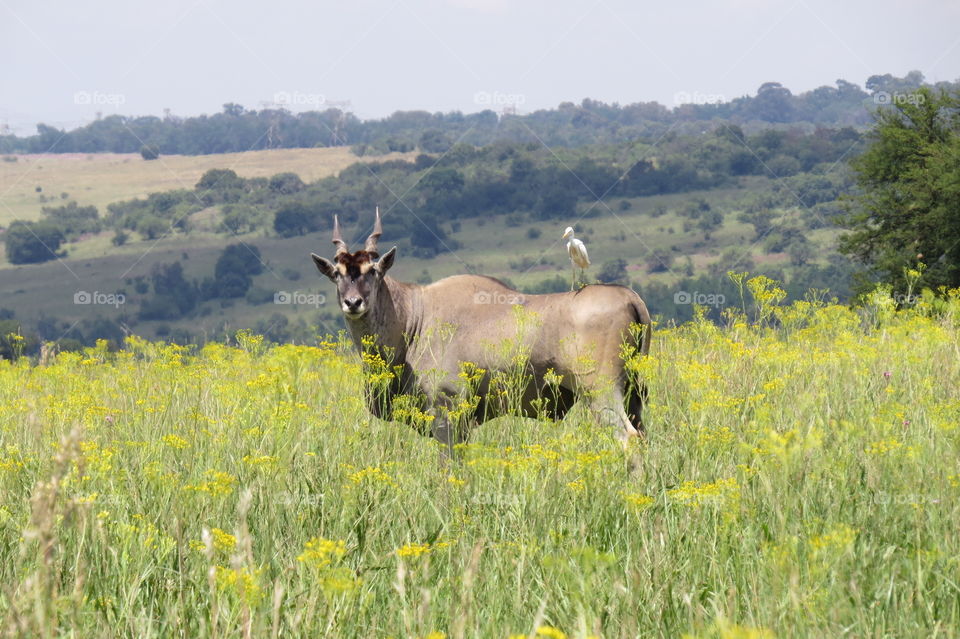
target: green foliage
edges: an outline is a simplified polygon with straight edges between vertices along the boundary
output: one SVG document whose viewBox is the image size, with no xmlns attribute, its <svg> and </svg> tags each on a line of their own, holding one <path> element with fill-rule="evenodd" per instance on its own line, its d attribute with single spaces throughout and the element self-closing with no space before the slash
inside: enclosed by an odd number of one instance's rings
<svg viewBox="0 0 960 639">
<path fill-rule="evenodd" d="M 429 153 L 444 153 L 450 148 L 451 144 L 449 138 L 442 131 L 435 129 L 425 131 L 421 136 L 418 145 L 422 151 Z"/>
<path fill-rule="evenodd" d="M 260 251 L 256 246 L 241 243 L 227 246 L 216 262 L 214 273 L 214 284 L 217 297 L 226 298 L 232 298 L 243 297 L 251 287 L 253 277 L 261 273 L 264 267 Z"/>
<path fill-rule="evenodd" d="M 255 206 L 244 203 L 224 205 L 222 209 L 221 229 L 231 234 L 241 234 L 251 232 L 263 224 L 264 214 Z"/>
<path fill-rule="evenodd" d="M 101 226 L 96 206 L 80 206 L 74 201 L 70 201 L 65 205 L 57 207 L 43 207 L 42 212 L 46 220 L 60 228 L 68 240 L 73 240 L 83 233 L 98 232 Z"/>
<path fill-rule="evenodd" d="M 9 319 L 0 319 L 0 360 L 15 360 L 36 350 L 39 343 L 37 336 L 31 332 L 25 333 L 19 321 L 9 317 Z"/>
<path fill-rule="evenodd" d="M 62 229 L 57 225 L 50 222 L 33 222 L 15 221 L 9 226 L 4 234 L 4 239 L 8 261 L 13 264 L 26 264 L 39 263 L 54 259 L 59 256 L 58 250 L 66 238 Z"/>
<path fill-rule="evenodd" d="M 169 223 L 156 215 L 150 214 L 145 214 L 138 219 L 135 226 L 135 230 L 147 239 L 151 240 L 159 238 L 170 232 L 171 228 Z"/>
<path fill-rule="evenodd" d="M 609 283 L 625 284 L 628 282 L 627 263 L 622 257 L 604 262 L 599 273 L 598 272 L 597 278 L 600 282 Z"/>
<path fill-rule="evenodd" d="M 302 202 L 292 202 L 282 206 L 274 215 L 273 229 L 280 235 L 284 237 L 292 237 L 302 235 L 317 229 L 320 221 L 316 211 L 308 205 Z"/>
<path fill-rule="evenodd" d="M 270 179 L 268 185 L 269 191 L 282 195 L 288 195 L 300 192 L 305 188 L 305 184 L 297 174 L 290 172 L 285 172 L 274 175 Z"/>
<path fill-rule="evenodd" d="M 223 191 L 236 188 L 242 188 L 244 184 L 244 179 L 238 176 L 235 171 L 228 169 L 211 169 L 204 173 L 196 185 L 197 190 L 214 190 Z"/>
<path fill-rule="evenodd" d="M 960 285 L 960 157 L 960 94 L 929 90 L 925 88 L 878 110 L 869 148 L 853 161 L 859 194 L 852 199 L 844 223 L 852 231 L 842 239 L 841 250 L 866 264 L 899 292 L 906 286 L 904 272 L 920 263 L 928 264 L 922 280 L 923 285 L 931 287 Z"/>
<path fill-rule="evenodd" d="M 139 313 L 140 320 L 174 320 L 190 313 L 195 307 L 199 300 L 199 291 L 196 284 L 187 280 L 184 275 L 182 264 L 178 261 L 171 264 L 161 264 L 156 266 L 151 273 L 151 282 L 155 294 L 142 303 Z"/>
<path fill-rule="evenodd" d="M 158 146 L 154 145 L 143 145 L 140 149 L 140 154 L 144 160 L 154 160 L 158 159 L 160 155 L 160 151 Z"/>
</svg>

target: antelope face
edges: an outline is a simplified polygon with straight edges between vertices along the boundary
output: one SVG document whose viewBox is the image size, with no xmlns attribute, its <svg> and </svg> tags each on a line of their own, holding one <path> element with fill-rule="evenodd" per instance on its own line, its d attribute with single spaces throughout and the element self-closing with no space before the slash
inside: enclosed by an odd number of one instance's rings
<svg viewBox="0 0 960 639">
<path fill-rule="evenodd" d="M 345 251 L 338 253 L 333 262 L 314 254 L 310 254 L 319 271 L 328 277 L 336 286 L 338 299 L 341 309 L 348 319 L 358 319 L 364 316 L 376 303 L 377 294 L 383 284 L 383 278 L 388 269 L 392 266 L 396 252 L 396 246 L 380 258 L 377 253 L 364 250 L 351 253 Z"/>
<path fill-rule="evenodd" d="M 379 209 L 377 207 L 373 231 L 367 239 L 363 250 L 351 253 L 342 238 L 338 218 L 334 216 L 332 242 L 338 248 L 333 262 L 314 254 L 311 255 L 320 272 L 327 276 L 337 287 L 338 300 L 342 310 L 348 319 L 358 319 L 364 317 L 371 308 L 375 307 L 377 295 L 383 284 L 383 279 L 388 269 L 392 266 L 396 252 L 395 246 L 381 257 L 377 249 L 377 243 L 382 231 Z"/>
</svg>

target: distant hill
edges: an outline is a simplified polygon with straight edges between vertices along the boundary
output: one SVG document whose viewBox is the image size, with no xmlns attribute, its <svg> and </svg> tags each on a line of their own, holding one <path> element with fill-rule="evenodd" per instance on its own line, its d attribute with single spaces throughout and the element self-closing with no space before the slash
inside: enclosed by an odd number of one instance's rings
<svg viewBox="0 0 960 639">
<path fill-rule="evenodd" d="M 915 71 L 900 79 L 889 74 L 868 77 L 864 88 L 844 80 L 796 95 L 776 81 L 762 84 L 755 95 L 720 101 L 719 96 L 681 93 L 670 107 L 654 102 L 619 105 L 584 99 L 580 104 L 564 103 L 553 109 L 518 115 L 510 105 L 499 114 L 491 110 L 468 114 L 458 113 L 398 112 L 386 118 L 363 120 L 338 108 L 294 114 L 282 108 L 249 110 L 238 104 L 226 104 L 222 113 L 193 117 L 109 116 L 67 132 L 41 123 L 35 136 L 0 136 L 0 153 L 136 153 L 145 148 L 157 148 L 161 154 L 200 155 L 277 148 L 352 146 L 359 154 L 414 151 L 442 152 L 459 142 L 480 146 L 500 141 L 516 142 L 535 141 L 550 145 L 571 146 L 618 143 L 625 139 L 661 137 L 667 130 L 681 134 L 694 133 L 706 122 L 719 120 L 741 125 L 748 134 L 772 125 L 810 129 L 820 126 L 839 127 L 863 127 L 871 121 L 871 110 L 926 83 L 922 73 Z M 938 88 L 957 89 L 958 83 L 937 83 Z"/>
</svg>

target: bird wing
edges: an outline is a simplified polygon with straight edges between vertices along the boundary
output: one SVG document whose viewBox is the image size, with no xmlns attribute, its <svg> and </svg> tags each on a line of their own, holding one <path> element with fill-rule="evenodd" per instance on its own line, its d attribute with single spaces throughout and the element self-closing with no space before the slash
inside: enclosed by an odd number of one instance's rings
<svg viewBox="0 0 960 639">
<path fill-rule="evenodd" d="M 582 252 L 583 261 L 585 262 L 584 268 L 591 264 L 586 247 L 581 241 L 580 244 L 580 248 Z"/>
<path fill-rule="evenodd" d="M 588 254 L 585 246 L 582 241 L 575 239 L 568 243 L 568 252 L 572 260 L 575 264 L 581 268 L 587 268 L 590 264 Z"/>
</svg>

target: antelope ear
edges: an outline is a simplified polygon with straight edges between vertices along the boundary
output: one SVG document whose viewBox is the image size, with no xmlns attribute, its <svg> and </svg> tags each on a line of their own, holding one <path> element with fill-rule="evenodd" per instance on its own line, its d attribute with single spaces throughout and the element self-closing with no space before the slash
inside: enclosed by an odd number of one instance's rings
<svg viewBox="0 0 960 639">
<path fill-rule="evenodd" d="M 393 264 L 396 255 L 397 247 L 394 246 L 385 254 L 378 259 L 374 264 L 374 269 L 383 277 Z"/>
<path fill-rule="evenodd" d="M 338 271 L 335 265 L 327 259 L 313 253 L 310 254 L 319 271 L 333 282 L 336 282 L 336 278 L 338 274 Z"/>
</svg>

